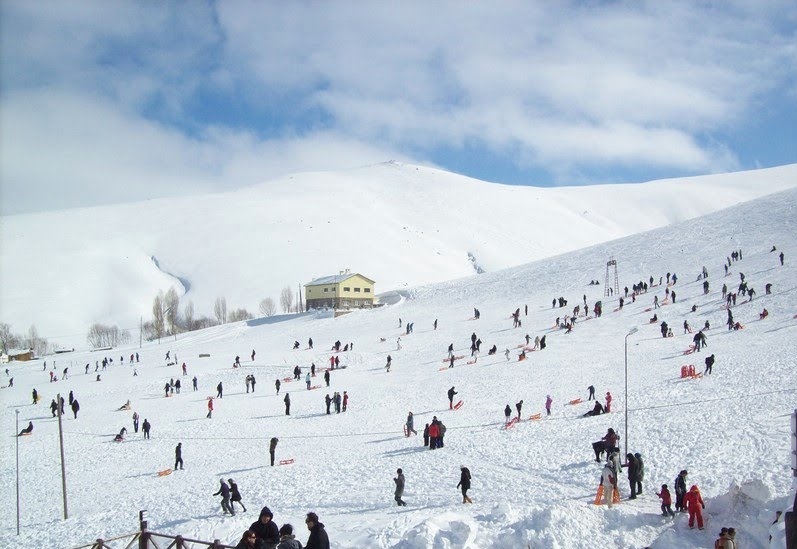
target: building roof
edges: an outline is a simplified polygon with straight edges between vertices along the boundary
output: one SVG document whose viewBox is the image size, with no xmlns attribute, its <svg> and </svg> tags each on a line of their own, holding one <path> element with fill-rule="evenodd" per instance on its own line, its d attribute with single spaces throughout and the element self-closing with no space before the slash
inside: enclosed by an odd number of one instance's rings
<svg viewBox="0 0 797 549">
<path fill-rule="evenodd" d="M 358 273 L 343 273 L 345 274 L 340 274 L 321 277 L 313 280 L 304 286 L 311 286 L 332 284 L 336 284 L 342 282 L 351 278 L 355 276 L 360 276 L 365 279 L 374 284 L 374 281 Z"/>
</svg>

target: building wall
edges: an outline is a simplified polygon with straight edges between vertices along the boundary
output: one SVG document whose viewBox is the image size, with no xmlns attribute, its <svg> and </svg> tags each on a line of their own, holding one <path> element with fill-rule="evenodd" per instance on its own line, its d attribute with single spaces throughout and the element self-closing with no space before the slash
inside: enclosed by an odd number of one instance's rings
<svg viewBox="0 0 797 549">
<path fill-rule="evenodd" d="M 316 308 L 328 308 L 372 306 L 375 299 L 373 283 L 358 273 L 347 278 L 342 282 L 332 284 L 312 285 L 305 286 L 305 301 L 307 309 Z"/>
</svg>

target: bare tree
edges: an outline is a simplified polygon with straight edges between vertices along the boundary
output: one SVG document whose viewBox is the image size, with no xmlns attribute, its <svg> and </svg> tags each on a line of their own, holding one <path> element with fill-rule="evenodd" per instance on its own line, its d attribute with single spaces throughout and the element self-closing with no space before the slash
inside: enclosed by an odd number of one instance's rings
<svg viewBox="0 0 797 549">
<path fill-rule="evenodd" d="M 159 339 L 164 336 L 165 330 L 164 298 L 162 290 L 158 294 L 154 299 L 152 307 L 152 314 L 153 316 L 152 327 L 155 337 Z"/>
<path fill-rule="evenodd" d="M 292 289 L 288 286 L 287 286 L 282 289 L 280 297 L 280 302 L 283 312 L 290 313 L 293 303 L 293 293 Z"/>
<path fill-rule="evenodd" d="M 30 326 L 25 343 L 28 348 L 33 350 L 36 355 L 39 356 L 46 354 L 48 347 L 47 339 L 39 337 L 35 324 Z"/>
<path fill-rule="evenodd" d="M 227 309 L 226 298 L 222 297 L 217 297 L 214 306 L 214 313 L 217 320 L 219 324 L 225 324 L 227 321 Z"/>
<path fill-rule="evenodd" d="M 19 345 L 19 338 L 11 332 L 11 328 L 9 324 L 5 323 L 0 323 L 0 348 L 6 351 Z"/>
<path fill-rule="evenodd" d="M 276 307 L 275 309 L 275 304 L 272 298 L 268 297 L 261 301 L 259 306 L 261 314 L 267 317 L 273 316 L 275 313 Z"/>
<path fill-rule="evenodd" d="M 163 304 L 164 308 L 165 322 L 168 328 L 170 334 L 175 334 L 177 331 L 177 320 L 179 316 L 179 297 L 174 287 L 170 287 L 165 296 Z"/>
<path fill-rule="evenodd" d="M 235 322 L 243 320 L 248 320 L 254 317 L 244 308 L 239 308 L 231 311 L 228 318 L 229 322 Z"/>
<path fill-rule="evenodd" d="M 130 334 L 128 330 L 120 330 L 116 325 L 112 326 L 106 326 L 95 322 L 91 327 L 87 336 L 87 342 L 95 348 L 110 347 L 114 347 L 123 344 L 129 343 L 130 339 Z"/>
<path fill-rule="evenodd" d="M 194 307 L 193 302 L 189 300 L 184 309 L 184 318 L 186 330 L 190 331 L 193 330 L 194 318 Z"/>
</svg>

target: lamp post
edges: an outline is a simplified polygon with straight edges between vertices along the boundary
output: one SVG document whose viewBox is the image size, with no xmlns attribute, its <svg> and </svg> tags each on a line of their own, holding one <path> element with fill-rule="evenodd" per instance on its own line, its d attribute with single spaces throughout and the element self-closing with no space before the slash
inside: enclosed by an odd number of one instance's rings
<svg viewBox="0 0 797 549">
<path fill-rule="evenodd" d="M 638 331 L 638 327 L 634 327 L 625 336 L 624 355 L 625 391 L 624 397 L 625 401 L 625 428 L 624 432 L 625 448 L 625 454 L 628 455 L 628 378 L 628 358 L 627 347 L 628 337 L 634 334 Z"/>
<path fill-rule="evenodd" d="M 20 533 L 20 514 L 19 481 L 19 424 L 18 420 L 19 416 L 19 410 L 15 410 L 16 414 L 16 431 L 17 435 L 16 440 L 16 523 L 17 535 L 21 534 Z"/>
</svg>

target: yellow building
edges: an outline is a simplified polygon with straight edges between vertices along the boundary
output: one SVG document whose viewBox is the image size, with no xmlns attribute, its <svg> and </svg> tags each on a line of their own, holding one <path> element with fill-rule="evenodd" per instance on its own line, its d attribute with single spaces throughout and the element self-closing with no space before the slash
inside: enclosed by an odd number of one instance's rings
<svg viewBox="0 0 797 549">
<path fill-rule="evenodd" d="M 351 273 L 348 269 L 335 275 L 318 278 L 305 285 L 305 295 L 306 309 L 321 308 L 355 308 L 372 307 L 375 301 L 374 286 L 374 281 L 358 273 Z"/>
</svg>

